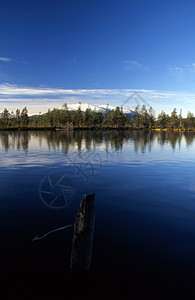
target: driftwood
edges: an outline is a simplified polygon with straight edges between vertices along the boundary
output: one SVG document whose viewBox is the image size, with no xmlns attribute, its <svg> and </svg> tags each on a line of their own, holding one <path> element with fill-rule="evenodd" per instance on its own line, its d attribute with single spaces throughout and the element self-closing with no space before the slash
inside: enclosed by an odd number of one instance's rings
<svg viewBox="0 0 195 300">
<path fill-rule="evenodd" d="M 70 265 L 70 270 L 73 272 L 77 272 L 88 271 L 91 265 L 91 261 L 92 249 L 93 239 L 95 220 L 95 211 L 94 202 L 95 194 L 91 194 L 87 195 L 84 195 L 77 213 L 74 226 L 74 232 L 73 239 L 71 256 Z"/>
</svg>

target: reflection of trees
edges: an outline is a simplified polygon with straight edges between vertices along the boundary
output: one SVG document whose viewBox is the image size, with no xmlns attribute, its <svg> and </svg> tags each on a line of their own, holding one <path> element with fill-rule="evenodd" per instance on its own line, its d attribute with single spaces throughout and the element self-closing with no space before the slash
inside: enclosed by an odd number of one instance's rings
<svg viewBox="0 0 195 300">
<path fill-rule="evenodd" d="M 20 137 L 22 149 L 26 151 L 28 150 L 29 140 L 30 142 L 30 136 L 29 131 L 22 131 L 20 132 L 21 136 Z"/>
<path fill-rule="evenodd" d="M 155 136 L 155 132 L 151 131 L 141 130 L 135 130 L 137 131 L 133 131 L 133 135 L 134 147 L 135 152 L 137 153 L 140 148 L 143 154 L 148 146 L 148 151 L 152 151 L 151 150 Z"/>
<path fill-rule="evenodd" d="M 0 138 L 1 136 L 1 142 L 3 149 L 7 152 L 10 147 L 9 138 L 8 132 L 5 131 L 4 133 L 4 131 L 2 132 Z"/>
<path fill-rule="evenodd" d="M 109 140 L 110 140 L 111 147 L 117 151 L 122 150 L 123 146 L 124 143 L 127 137 L 127 134 L 129 138 L 129 132 L 121 130 L 115 130 L 114 132 L 110 132 L 110 136 Z"/>
<path fill-rule="evenodd" d="M 63 131 L 40 131 L 36 130 L 34 131 L 0 131 L 0 139 L 3 149 L 7 151 L 12 148 L 14 149 L 27 151 L 28 149 L 30 138 L 34 141 L 39 143 L 40 147 L 46 145 L 49 150 L 57 151 L 61 151 L 66 154 L 72 149 L 81 152 L 83 148 L 89 151 L 99 146 L 107 152 L 111 149 L 115 149 L 117 151 L 121 151 L 125 143 L 131 142 L 134 146 L 134 151 L 137 153 L 140 149 L 143 154 L 146 150 L 151 151 L 154 143 L 156 143 L 163 147 L 165 145 L 170 145 L 173 150 L 178 146 L 180 147 L 182 139 L 184 138 L 187 145 L 191 145 L 195 138 L 195 132 L 182 132 L 160 131 L 160 132 L 145 130 L 132 130 L 134 131 L 126 130 L 85 130 Z"/>
<path fill-rule="evenodd" d="M 85 139 L 85 146 L 87 150 L 91 150 L 92 148 L 93 139 L 92 138 L 92 131 L 91 130 L 87 130 L 86 132 Z"/>
<path fill-rule="evenodd" d="M 162 147 L 163 146 L 167 143 L 165 142 L 168 142 L 167 131 L 162 131 L 157 135 L 157 139 L 158 145 L 159 143 Z"/>
<path fill-rule="evenodd" d="M 184 132 L 184 135 L 187 146 L 189 146 L 193 144 L 195 137 L 195 136 L 194 132 Z"/>
<path fill-rule="evenodd" d="M 165 146 L 164 145 L 169 143 L 173 150 L 176 148 L 177 145 L 177 143 L 180 149 L 182 138 L 184 133 L 182 132 L 176 132 L 166 131 L 162 131 L 157 133 L 157 141 L 161 146 Z"/>
<path fill-rule="evenodd" d="M 181 137 L 183 133 L 179 132 L 167 132 L 167 139 L 169 143 L 173 150 L 175 150 L 175 149 L 177 145 L 177 143 L 180 147 L 181 141 Z"/>
<path fill-rule="evenodd" d="M 30 139 L 31 135 L 30 135 L 29 131 L 2 131 L 0 134 L 0 139 L 2 146 L 5 151 L 7 151 L 12 148 L 13 149 L 21 150 L 27 151 L 28 149 Z"/>
<path fill-rule="evenodd" d="M 175 132 L 173 135 L 170 131 L 168 134 L 169 136 L 169 140 L 170 146 L 171 146 L 173 150 L 175 150 L 177 142 L 178 142 L 178 132 Z"/>
</svg>

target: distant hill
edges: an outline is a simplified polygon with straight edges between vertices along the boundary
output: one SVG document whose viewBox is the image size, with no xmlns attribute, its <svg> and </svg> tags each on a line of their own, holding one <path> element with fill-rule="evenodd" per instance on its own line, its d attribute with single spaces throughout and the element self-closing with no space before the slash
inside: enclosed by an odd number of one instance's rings
<svg viewBox="0 0 195 300">
<path fill-rule="evenodd" d="M 85 112 L 87 108 L 89 108 L 93 111 L 105 113 L 106 111 L 106 106 L 101 106 L 93 105 L 86 103 L 81 103 L 81 111 Z M 76 104 L 67 104 L 68 110 L 71 111 L 77 111 L 79 107 L 80 104 L 78 103 Z M 123 112 L 130 115 L 133 115 L 134 113 L 133 111 L 125 109 L 123 109 Z M 110 110 L 117 108 L 113 106 L 109 106 L 109 111 L 112 111 Z M 64 109 L 64 106 L 62 106 L 60 107 L 58 108 L 62 110 Z"/>
<path fill-rule="evenodd" d="M 93 105 L 86 103 L 81 103 L 81 111 L 85 112 L 87 108 L 89 108 L 93 111 L 95 110 L 96 112 L 100 112 L 104 113 L 106 110 L 106 108 L 101 107 L 94 105 Z M 79 103 L 75 104 L 67 104 L 68 110 L 71 111 L 77 111 L 80 105 Z M 58 108 L 62 110 L 64 109 L 64 106 L 62 106 L 60 107 Z"/>
<path fill-rule="evenodd" d="M 85 112 L 87 108 L 89 108 L 93 111 L 105 113 L 107 108 L 107 105 L 104 105 L 100 106 L 94 105 L 87 103 L 81 103 L 81 111 L 84 112 Z M 74 103 L 76 104 L 67 104 L 68 110 L 71 111 L 77 111 L 79 107 L 80 104 L 78 103 Z M 132 116 L 134 115 L 134 111 L 126 109 L 123 109 L 123 113 L 130 115 L 128 116 Z M 38 120 L 39 118 L 39 114 L 29 114 L 30 119 L 33 120 Z M 109 106 L 109 110 L 111 113 L 111 110 L 117 108 L 113 106 Z M 62 105 L 62 106 L 57 109 L 61 110 L 64 110 L 64 105 Z M 42 117 L 46 116 L 46 113 L 44 113 L 43 112 Z M 2 113 L 0 113 L 0 118 L 2 115 Z"/>
</svg>

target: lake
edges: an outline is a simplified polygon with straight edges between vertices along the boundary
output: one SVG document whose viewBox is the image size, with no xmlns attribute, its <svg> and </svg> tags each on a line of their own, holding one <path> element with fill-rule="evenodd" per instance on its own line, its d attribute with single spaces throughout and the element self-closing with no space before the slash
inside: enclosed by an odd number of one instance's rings
<svg viewBox="0 0 195 300">
<path fill-rule="evenodd" d="M 178 299 L 179 295 L 184 299 L 194 299 L 195 249 L 195 132 L 176 132 L 95 130 L 77 130 L 73 132 L 35 131 L 0 131 L 0 149 L 1 163 L 0 167 L 1 235 L 1 272 L 9 283 L 22 274 L 28 277 L 31 274 L 43 276 L 48 275 L 60 277 L 66 290 L 68 286 L 62 279 L 69 266 L 73 230 L 71 228 L 51 234 L 39 241 L 31 241 L 36 236 L 42 236 L 49 231 L 73 223 L 80 202 L 84 194 L 95 193 L 95 205 L 96 217 L 91 270 L 88 279 L 93 286 L 89 299 L 114 299 L 131 299 L 138 299 L 147 295 L 156 299 Z M 15 293 L 21 293 L 21 287 L 14 285 Z M 31 294 L 34 295 L 34 284 L 31 280 Z M 47 278 L 48 288 L 53 280 Z"/>
</svg>

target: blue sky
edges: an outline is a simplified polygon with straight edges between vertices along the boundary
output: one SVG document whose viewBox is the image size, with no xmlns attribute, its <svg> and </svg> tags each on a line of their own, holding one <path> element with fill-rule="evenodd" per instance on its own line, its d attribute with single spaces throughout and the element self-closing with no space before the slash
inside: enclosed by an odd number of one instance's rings
<svg viewBox="0 0 195 300">
<path fill-rule="evenodd" d="M 48 108 L 58 107 L 65 103 L 87 102 L 98 105 L 109 103 L 111 105 L 121 105 L 136 90 L 154 109 L 157 115 L 162 109 L 169 113 L 174 107 L 183 109 L 183 116 L 189 110 L 195 113 L 195 14 L 195 1 L 130 0 L 68 1 L 62 0 L 49 1 L 39 0 L 29 1 L 1 0 L 0 22 L 0 112 L 6 107 L 10 110 L 27 106 L 30 113 L 46 112 Z M 137 102 L 131 99 L 127 105 L 131 108 L 135 107 Z"/>
</svg>

